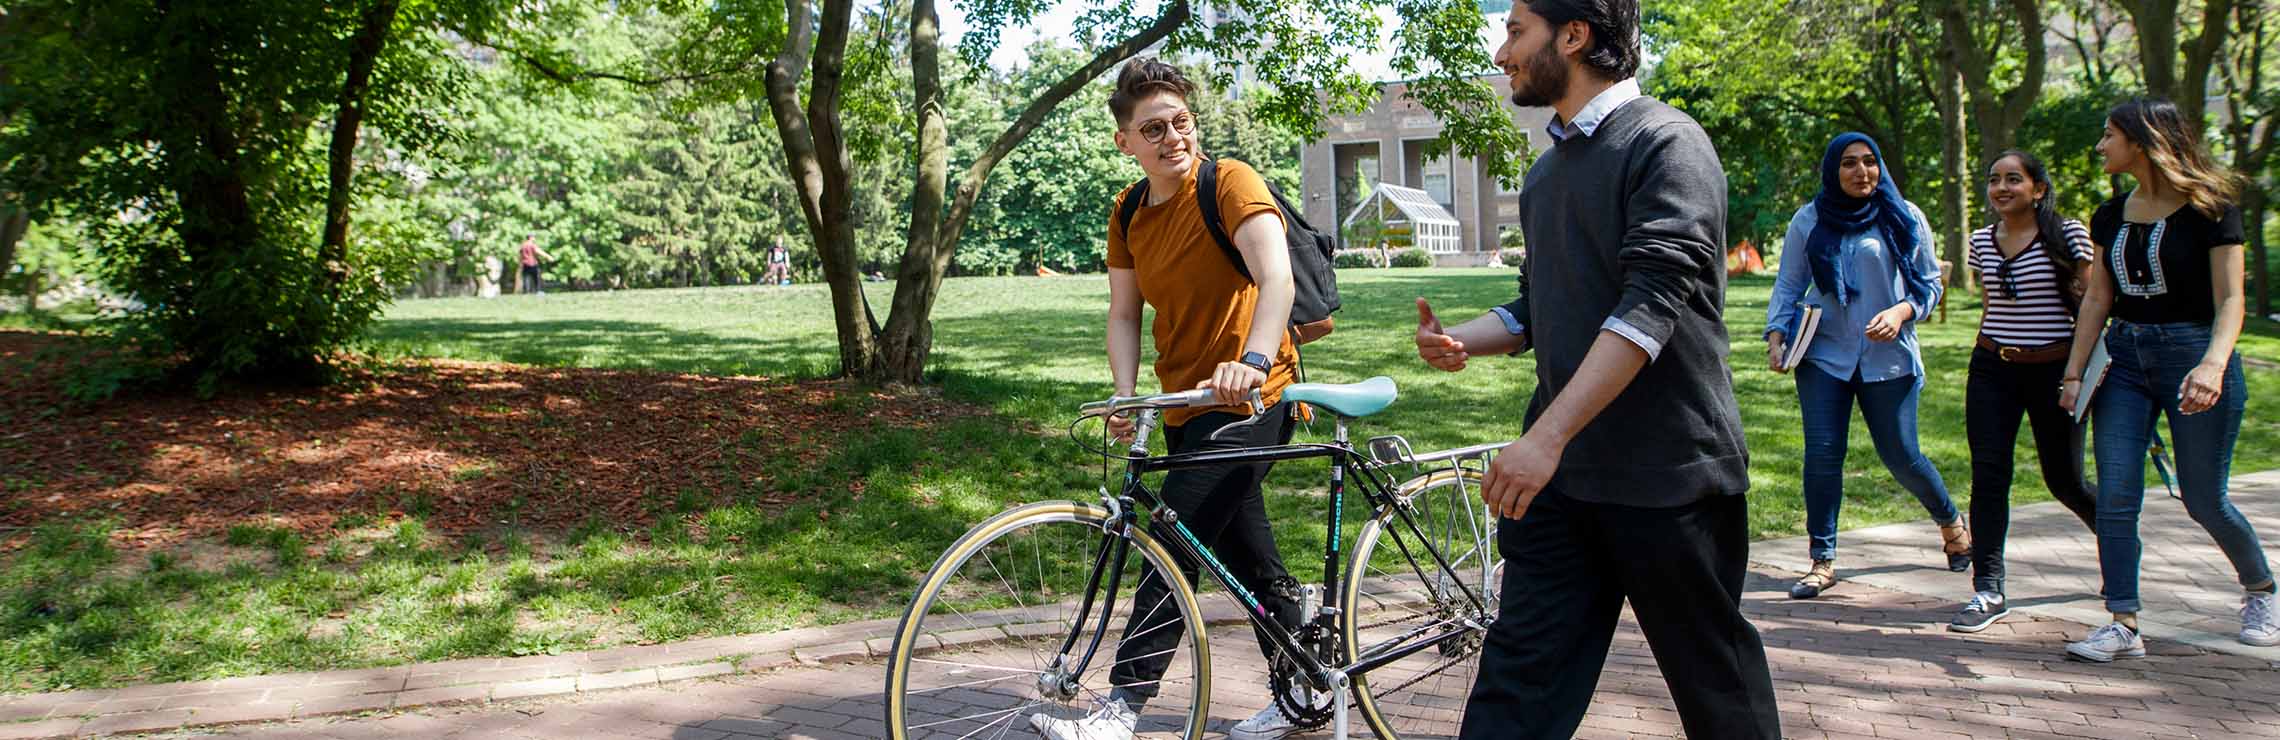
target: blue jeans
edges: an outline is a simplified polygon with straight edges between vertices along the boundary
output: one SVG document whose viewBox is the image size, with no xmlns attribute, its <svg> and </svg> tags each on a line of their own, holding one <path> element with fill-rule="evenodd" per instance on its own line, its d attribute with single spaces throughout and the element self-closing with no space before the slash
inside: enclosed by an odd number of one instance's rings
<svg viewBox="0 0 2280 740">
<path fill-rule="evenodd" d="M 2142 548 L 2138 526 L 2144 495 L 2144 470 L 2151 433 L 2160 417 L 2168 420 L 2180 494 L 2189 515 L 2209 533 L 2236 569 L 2241 585 L 2252 590 L 2269 590 L 2274 577 L 2253 528 L 2227 497 L 2230 461 L 2246 407 L 2247 390 L 2238 353 L 2229 360 L 2216 406 L 2192 416 L 2180 412 L 2178 390 L 2188 373 L 2201 361 L 2213 334 L 2207 323 L 2136 324 L 2115 319 L 2105 334 L 2111 365 L 2091 400 L 2099 490 L 2095 521 L 2104 598 L 2109 612 L 2133 614 L 2140 610 L 2139 565 Z"/>
<path fill-rule="evenodd" d="M 1839 379 L 1809 362 L 1794 370 L 1800 404 L 1804 439 L 1803 480 L 1811 558 L 1818 560 L 1834 559 L 1839 515 L 1843 497 L 1843 475 L 1852 410 L 1856 401 L 1881 461 L 1903 488 L 1915 495 L 1933 519 L 1944 526 L 1960 518 L 1939 472 L 1918 448 L 1917 409 L 1922 380 L 1920 375 L 1875 382 Z"/>
</svg>

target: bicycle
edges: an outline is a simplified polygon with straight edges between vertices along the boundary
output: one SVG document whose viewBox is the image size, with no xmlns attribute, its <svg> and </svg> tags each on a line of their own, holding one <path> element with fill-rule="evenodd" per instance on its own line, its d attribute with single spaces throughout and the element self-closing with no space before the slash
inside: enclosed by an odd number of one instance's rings
<svg viewBox="0 0 2280 740">
<path fill-rule="evenodd" d="M 1188 578 L 1168 578 L 1170 595 L 1134 622 L 1132 596 L 1141 579 L 1193 567 L 1232 597 L 1240 613 L 1232 620 L 1250 624 L 1276 654 L 1269 684 L 1287 716 L 1347 737 L 1349 705 L 1381 739 L 1454 736 L 1487 628 L 1494 617 L 1501 570 L 1494 539 L 1495 518 L 1475 494 L 1482 468 L 1501 442 L 1416 455 L 1399 435 L 1372 438 L 1363 453 L 1349 443 L 1349 422 L 1387 408 L 1398 394 L 1391 379 L 1380 377 L 1352 385 L 1298 384 L 1284 390 L 1283 401 L 1305 403 L 1335 417 L 1333 441 L 1153 456 L 1146 449 L 1160 410 L 1213 404 L 1209 390 L 1112 399 L 1083 405 L 1075 425 L 1108 414 L 1139 411 L 1132 441 L 1120 456 L 1106 445 L 1090 451 L 1126 464 L 1120 491 L 1101 486 L 1098 502 L 1046 501 L 1014 507 L 983 521 L 950 546 L 923 577 L 895 634 L 886 675 L 886 723 L 889 738 L 1031 737 L 1025 719 L 1039 712 L 1070 718 L 1105 700 L 1116 647 L 1140 632 L 1104 646 L 1108 633 L 1146 622 L 1168 604 L 1180 618 L 1155 626 L 1182 630 L 1171 650 L 1134 657 L 1168 662 L 1138 720 L 1136 736 L 1196 738 L 1206 729 L 1212 680 L 1206 615 Z M 1143 483 L 1143 475 L 1197 466 L 1330 458 L 1322 585 L 1300 587 L 1303 623 L 1294 630 L 1281 625 Z M 1356 483 L 1372 512 L 1344 553 L 1342 516 L 1347 483 Z M 1389 470 L 1408 465 L 1415 475 L 1396 485 Z M 1335 606 L 1319 603 L 1334 592 Z"/>
</svg>

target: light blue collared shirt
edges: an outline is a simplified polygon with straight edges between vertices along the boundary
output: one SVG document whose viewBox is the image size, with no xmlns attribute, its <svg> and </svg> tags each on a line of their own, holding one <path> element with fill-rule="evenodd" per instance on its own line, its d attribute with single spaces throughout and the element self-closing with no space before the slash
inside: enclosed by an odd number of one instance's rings
<svg viewBox="0 0 2280 740">
<path fill-rule="evenodd" d="M 1628 78 L 1611 86 L 1597 95 L 1578 111 L 1572 122 L 1564 122 L 1555 114 L 1547 125 L 1547 132 L 1557 143 L 1579 136 L 1588 138 L 1593 135 L 1606 117 L 1626 104 L 1644 96 L 1636 78 Z M 1659 356 L 1663 345 L 1644 332 L 1617 317 L 1610 317 L 1601 325 L 1603 330 L 1614 332 L 1635 344 L 1648 354 L 1650 362 Z M 1512 322 L 1507 318 L 1508 328 Z"/>
<path fill-rule="evenodd" d="M 1578 135 L 1589 137 L 1596 131 L 1600 123 L 1610 114 L 1624 105 L 1643 96 L 1640 86 L 1635 78 L 1629 78 L 1613 85 L 1596 96 L 1576 114 L 1572 123 L 1563 123 L 1555 113 L 1547 126 L 1547 131 L 1554 141 L 1563 141 Z"/>
<path fill-rule="evenodd" d="M 1801 208 L 1793 218 L 1780 253 L 1780 266 L 1768 307 L 1766 334 L 1787 328 L 1796 314 L 1796 304 L 1802 299 L 1824 310 L 1805 359 L 1835 378 L 1848 381 L 1857 375 L 1863 382 L 1876 382 L 1924 374 L 1914 325 L 1928 318 L 1942 296 L 1932 237 L 1923 213 L 1912 203 L 1907 204 L 1915 219 L 1917 247 L 1913 264 L 1900 264 L 1900 259 L 1873 229 L 1841 237 L 1840 259 L 1845 259 L 1861 293 L 1842 306 L 1820 294 L 1804 297 L 1813 280 L 1805 246 L 1819 218 L 1811 203 Z M 1876 314 L 1908 299 L 1903 269 L 1927 276 L 1935 291 L 1921 304 L 1912 303 L 1917 317 L 1903 325 L 1899 337 L 1889 343 L 1867 340 L 1864 330 Z"/>
</svg>

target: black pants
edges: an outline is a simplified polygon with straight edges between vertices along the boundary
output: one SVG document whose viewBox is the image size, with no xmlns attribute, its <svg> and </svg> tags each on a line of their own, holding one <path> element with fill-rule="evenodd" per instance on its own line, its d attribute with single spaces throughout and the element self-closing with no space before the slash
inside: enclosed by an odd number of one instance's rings
<svg viewBox="0 0 2280 740">
<path fill-rule="evenodd" d="M 540 267 L 535 265 L 526 265 L 521 267 L 522 287 L 522 292 L 528 293 L 543 291 L 543 286 Z"/>
<path fill-rule="evenodd" d="M 2084 478 L 2085 427 L 2059 405 L 2059 383 L 2063 375 L 2065 361 L 2029 364 L 2003 361 L 1996 353 L 1980 347 L 1972 353 L 1966 389 L 1967 437 L 1972 459 L 1972 493 L 1969 509 L 1973 546 L 1974 590 L 2001 593 L 2004 588 L 2004 553 L 2014 469 L 2014 451 L 2022 415 L 2030 421 L 2043 481 L 2054 497 L 2088 526 L 2093 526 L 2096 491 Z"/>
<path fill-rule="evenodd" d="M 1172 471 L 1166 475 L 1158 494 L 1199 541 L 1206 544 L 1243 587 L 1252 592 L 1267 611 L 1289 629 L 1301 623 L 1296 581 L 1289 576 L 1276 547 L 1260 487 L 1272 464 L 1258 463 Z M 1127 626 L 1110 676 L 1118 697 L 1136 703 L 1155 696 L 1183 630 L 1177 625 L 1182 615 L 1166 601 L 1170 585 L 1151 569 L 1134 594 L 1134 618 Z M 1266 410 L 1266 418 L 1246 432 L 1231 433 L 1228 440 L 1208 440 L 1212 432 L 1248 417 L 1222 412 L 1205 413 L 1178 427 L 1164 428 L 1169 451 L 1176 453 L 1273 445 L 1287 442 L 1293 434 L 1288 405 L 1279 404 Z M 1259 649 L 1271 660 L 1277 657 L 1262 632 Z M 1190 584 L 1198 582 L 1199 571 L 1186 567 L 1185 576 Z"/>
<path fill-rule="evenodd" d="M 1679 507 L 1647 508 L 1580 502 L 1549 489 L 1538 495 L 1520 520 L 1502 519 L 1497 538 L 1505 563 L 1500 612 L 1489 630 L 1460 735 L 1468 740 L 1572 737 L 1589 707 L 1626 598 L 1673 695 L 1686 735 L 1695 738 L 1776 738 L 1781 736 L 1775 698 L 1761 638 L 1740 610 L 1748 551 L 1747 502 L 1742 495 L 1716 495 Z"/>
</svg>

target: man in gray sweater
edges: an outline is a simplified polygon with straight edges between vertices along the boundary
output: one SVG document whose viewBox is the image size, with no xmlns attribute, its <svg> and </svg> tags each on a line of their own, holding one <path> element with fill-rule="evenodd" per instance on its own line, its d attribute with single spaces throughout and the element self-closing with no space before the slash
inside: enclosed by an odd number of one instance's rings
<svg viewBox="0 0 2280 740">
<path fill-rule="evenodd" d="M 1489 506 L 1502 516 L 1497 543 L 1506 563 L 1499 616 L 1489 631 L 1463 727 L 1464 738 L 1564 738 L 1572 735 L 1588 708 L 1623 605 L 1628 599 L 1668 683 L 1688 737 L 1773 739 L 1781 734 L 1762 642 L 1739 608 L 1747 560 L 1747 455 L 1726 357 L 1729 345 L 1723 322 L 1726 183 L 1716 152 L 1702 128 L 1685 114 L 1639 93 L 1638 0 L 1514 0 L 1496 62 L 1509 76 L 1516 105 L 1554 107 L 1550 133 L 1557 143 L 1531 166 L 1520 199 L 1528 252 L 1525 296 L 1445 331 L 1420 297 L 1419 353 L 1430 365 L 1454 372 L 1470 357 L 1513 353 L 1534 347 L 1538 382 L 1524 419 L 1525 435 L 1498 453 L 1482 486 Z"/>
</svg>

